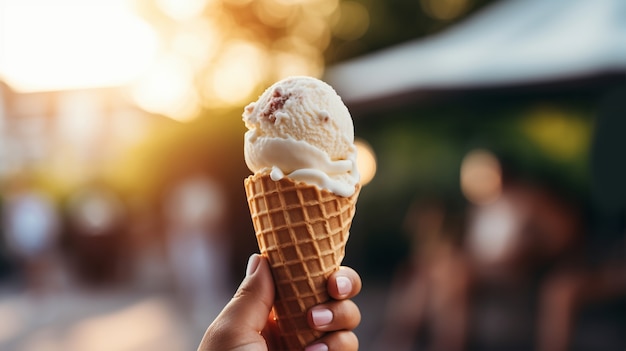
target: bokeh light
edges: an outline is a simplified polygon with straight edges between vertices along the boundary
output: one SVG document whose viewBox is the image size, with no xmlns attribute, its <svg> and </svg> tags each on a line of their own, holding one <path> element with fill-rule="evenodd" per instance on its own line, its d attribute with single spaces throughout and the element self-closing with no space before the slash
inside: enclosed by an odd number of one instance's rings
<svg viewBox="0 0 626 351">
<path fill-rule="evenodd" d="M 375 154 L 373 149 L 369 143 L 362 139 L 355 139 L 355 145 L 357 149 L 357 166 L 359 170 L 360 174 L 360 182 L 363 186 L 368 184 L 374 177 L 376 173 L 377 163 Z"/>
<path fill-rule="evenodd" d="M 348 3 L 345 10 L 346 14 L 340 21 L 330 19 L 340 12 L 339 1 L 285 1 L 275 0 L 245 1 L 192 1 L 188 4 L 166 0 L 161 0 L 155 5 L 146 1 L 141 2 L 138 13 L 149 21 L 158 32 L 161 43 L 157 66 L 144 75 L 139 83 L 134 84 L 133 97 L 141 107 L 151 112 L 162 114 L 180 121 L 190 121 L 204 111 L 212 111 L 228 108 L 238 108 L 254 98 L 266 86 L 289 75 L 307 75 L 320 77 L 324 69 L 324 52 L 331 40 L 331 21 L 337 26 L 345 26 L 340 31 L 346 35 L 357 37 L 364 33 L 368 22 L 367 12 L 362 5 Z M 175 72 L 168 66 L 160 67 L 164 57 L 182 59 L 183 72 Z M 356 26 L 349 24 L 355 21 L 362 24 Z"/>
<path fill-rule="evenodd" d="M 180 21 L 184 21 L 200 15 L 202 11 L 206 5 L 207 1 L 205 0 L 187 0 L 183 1 L 173 0 L 157 0 L 156 3 L 159 9 L 173 19 Z"/>
<path fill-rule="evenodd" d="M 293 4 L 295 3 L 271 0 L 259 0 L 254 2 L 255 8 L 254 6 L 255 13 L 263 24 L 272 27 L 281 28 L 286 26 L 295 20 L 295 15 L 298 8 Z"/>
<path fill-rule="evenodd" d="M 433 18 L 440 20 L 450 20 L 455 18 L 459 16 L 465 12 L 470 6 L 470 0 L 420 0 L 421 7 L 427 14 Z"/>
<path fill-rule="evenodd" d="M 200 70 L 204 68 L 212 57 L 216 54 L 217 49 L 222 45 L 222 34 L 220 29 L 215 23 L 198 19 L 197 20 L 187 21 L 173 34 L 171 46 L 171 51 L 182 57 L 196 70 Z"/>
<path fill-rule="evenodd" d="M 369 13 L 366 7 L 361 3 L 354 1 L 343 1 L 340 5 L 338 15 L 332 27 L 333 34 L 339 39 L 348 40 L 355 40 L 363 36 L 369 27 Z"/>
<path fill-rule="evenodd" d="M 205 98 L 212 103 L 217 103 L 221 102 L 237 106 L 245 103 L 264 79 L 264 73 L 268 67 L 266 53 L 260 46 L 252 42 L 238 40 L 230 42 L 224 47 L 220 57 L 216 60 L 215 68 L 209 75 L 205 84 Z"/>
<path fill-rule="evenodd" d="M 321 49 L 326 49 L 331 40 L 331 32 L 327 22 L 323 18 L 310 16 L 312 17 L 306 17 L 290 26 L 290 35 L 296 38 L 298 38 Z M 282 48 L 283 51 L 286 48 Z"/>
<path fill-rule="evenodd" d="M 199 0 L 183 1 L 159 0 L 154 2 L 119 0 L 108 1 L 94 0 L 85 1 L 63 0 L 52 5 L 39 0 L 8 0 L 3 3 L 2 49 L 10 54 L 0 57 L 0 74 L 11 86 L 20 91 L 45 91 L 110 86 L 125 86 L 131 100 L 146 111 L 186 122 L 197 118 L 203 111 L 237 107 L 252 99 L 264 86 L 290 75 L 307 75 L 320 77 L 324 69 L 323 51 L 329 46 L 333 34 L 346 40 L 353 40 L 364 35 L 369 25 L 369 16 L 366 8 L 358 2 L 320 1 L 215 1 Z"/>
<path fill-rule="evenodd" d="M 193 87 L 194 73 L 191 67 L 183 58 L 172 56 L 162 58 L 151 67 L 145 77 L 135 83 L 132 88 L 132 95 L 136 103 L 142 108 L 147 111 L 159 114 L 164 114 L 177 120 L 182 121 L 187 121 L 196 117 L 199 111 L 200 106 L 200 102 Z"/>
<path fill-rule="evenodd" d="M 495 201 L 501 193 L 502 189 L 502 172 L 500 164 L 495 155 L 487 150 L 478 149 L 470 152 L 465 156 L 462 162 L 460 178 L 462 191 L 466 198 L 471 202 L 478 205 L 485 204 Z"/>
<path fill-rule="evenodd" d="M 581 155 L 586 153 L 589 147 L 591 138 L 591 129 L 588 122 L 579 116 L 554 107 L 542 105 L 532 110 L 522 126 L 523 130 L 528 137 L 535 143 L 549 156 L 556 160 L 574 160 Z"/>
</svg>

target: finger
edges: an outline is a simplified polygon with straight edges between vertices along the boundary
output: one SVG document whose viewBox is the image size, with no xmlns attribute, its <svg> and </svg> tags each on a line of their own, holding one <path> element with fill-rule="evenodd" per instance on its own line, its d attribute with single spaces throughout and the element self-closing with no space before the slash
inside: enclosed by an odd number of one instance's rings
<svg viewBox="0 0 626 351">
<path fill-rule="evenodd" d="M 356 336 L 353 332 L 344 330 L 330 333 L 319 339 L 314 342 L 305 348 L 305 351 L 357 351 L 359 346 L 358 338 Z"/>
<path fill-rule="evenodd" d="M 234 296 L 225 308 L 222 314 L 226 314 L 232 323 L 258 331 L 262 330 L 266 323 L 274 300 L 274 286 L 268 262 L 265 258 L 257 254 L 253 254 L 249 260 L 245 278 L 238 289 Z"/>
<path fill-rule="evenodd" d="M 329 295 L 335 299 L 346 299 L 354 297 L 360 292 L 362 285 L 361 279 L 357 272 L 350 268 L 342 266 L 339 270 L 330 275 L 328 281 L 327 288 Z"/>
<path fill-rule="evenodd" d="M 274 286 L 268 263 L 262 256 L 255 254 L 250 257 L 245 277 L 234 296 L 209 327 L 206 332 L 198 350 L 223 350 L 230 349 L 236 346 L 264 342 L 259 333 L 264 328 L 274 300 Z"/>
<path fill-rule="evenodd" d="M 352 300 L 343 300 L 339 301 L 333 301 L 315 306 L 308 311 L 308 321 L 310 326 L 316 330 L 325 331 L 351 330 L 357 327 L 361 320 L 361 315 L 358 307 Z"/>
</svg>

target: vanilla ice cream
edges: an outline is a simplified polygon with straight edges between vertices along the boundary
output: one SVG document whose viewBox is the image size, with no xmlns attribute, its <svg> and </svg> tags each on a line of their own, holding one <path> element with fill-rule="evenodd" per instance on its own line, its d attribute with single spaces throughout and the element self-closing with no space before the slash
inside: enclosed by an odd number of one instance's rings
<svg viewBox="0 0 626 351">
<path fill-rule="evenodd" d="M 276 83 L 267 89 L 256 102 L 249 104 L 244 110 L 243 119 L 248 130 L 245 135 L 244 155 L 247 166 L 254 173 L 268 172 L 273 180 L 289 177 L 295 181 L 312 184 L 341 196 L 351 196 L 355 191 L 355 187 L 359 180 L 359 176 L 356 164 L 356 148 L 354 144 L 354 129 L 351 115 L 339 96 L 331 86 L 315 78 L 298 76 L 287 78 Z"/>
</svg>

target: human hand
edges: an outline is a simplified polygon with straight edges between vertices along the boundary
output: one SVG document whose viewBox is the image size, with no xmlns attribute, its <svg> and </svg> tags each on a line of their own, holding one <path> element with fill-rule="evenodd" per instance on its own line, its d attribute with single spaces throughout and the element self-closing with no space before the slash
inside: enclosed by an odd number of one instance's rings
<svg viewBox="0 0 626 351">
<path fill-rule="evenodd" d="M 280 350 L 277 324 L 271 314 L 275 289 L 268 262 L 262 255 L 254 254 L 249 259 L 245 277 L 234 296 L 208 328 L 197 351 L 276 351 Z M 361 317 L 359 309 L 350 299 L 359 293 L 362 283 L 358 274 L 350 268 L 342 267 L 329 277 L 327 288 L 332 299 L 326 303 L 316 305 L 308 311 L 308 319 L 310 327 L 327 333 L 306 347 L 305 351 L 352 351 L 358 349 L 358 339 L 352 331 L 360 322 Z"/>
</svg>

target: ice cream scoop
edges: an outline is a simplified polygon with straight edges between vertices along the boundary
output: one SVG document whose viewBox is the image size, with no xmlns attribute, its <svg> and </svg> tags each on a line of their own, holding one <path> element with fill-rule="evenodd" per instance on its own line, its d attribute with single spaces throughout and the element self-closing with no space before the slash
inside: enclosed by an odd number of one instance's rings
<svg viewBox="0 0 626 351">
<path fill-rule="evenodd" d="M 279 180 L 286 176 L 294 180 L 312 184 L 341 196 L 353 195 L 360 177 L 356 165 L 356 149 L 354 145 L 354 129 L 351 115 L 340 97 L 330 85 L 313 77 L 297 76 L 287 78 L 276 83 L 268 88 L 257 101 L 250 104 L 244 109 L 243 118 L 248 131 L 245 135 L 244 153 L 246 164 L 252 172 L 270 172 L 272 180 Z"/>
</svg>

